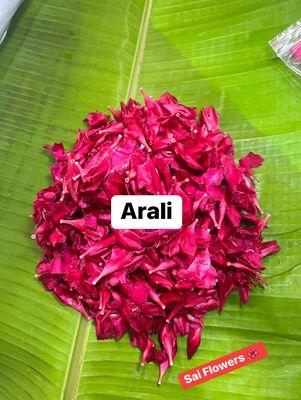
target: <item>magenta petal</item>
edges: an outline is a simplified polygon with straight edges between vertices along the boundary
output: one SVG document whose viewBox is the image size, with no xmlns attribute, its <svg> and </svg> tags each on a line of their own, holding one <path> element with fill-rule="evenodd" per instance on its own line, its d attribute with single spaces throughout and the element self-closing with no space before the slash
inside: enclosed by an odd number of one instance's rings
<svg viewBox="0 0 301 400">
<path fill-rule="evenodd" d="M 249 152 L 246 156 L 240 159 L 239 162 L 240 166 L 245 168 L 250 169 L 257 168 L 261 166 L 264 160 L 261 156 L 253 153 L 254 152 Z"/>
<path fill-rule="evenodd" d="M 187 344 L 187 353 L 188 359 L 192 358 L 195 353 L 197 350 L 201 341 L 201 327 L 196 327 L 198 328 L 192 328 L 189 333 L 188 335 Z"/>
<path fill-rule="evenodd" d="M 173 332 L 169 324 L 166 324 L 162 330 L 160 334 L 160 338 L 163 346 L 167 354 L 169 362 L 169 365 L 173 365 L 173 359 L 176 352 L 176 340 Z"/>
</svg>

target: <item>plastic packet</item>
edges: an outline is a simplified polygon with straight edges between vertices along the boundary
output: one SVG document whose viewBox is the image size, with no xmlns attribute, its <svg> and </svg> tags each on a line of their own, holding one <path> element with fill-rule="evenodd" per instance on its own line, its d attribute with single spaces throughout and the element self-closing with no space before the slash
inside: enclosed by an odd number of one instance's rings
<svg viewBox="0 0 301 400">
<path fill-rule="evenodd" d="M 5 37 L 12 18 L 23 0 L 0 0 L 0 44 L 1 44 Z"/>
<path fill-rule="evenodd" d="M 279 58 L 291 69 L 301 76 L 301 20 L 299 20 L 293 24 L 284 31 L 268 42 L 276 53 Z"/>
</svg>

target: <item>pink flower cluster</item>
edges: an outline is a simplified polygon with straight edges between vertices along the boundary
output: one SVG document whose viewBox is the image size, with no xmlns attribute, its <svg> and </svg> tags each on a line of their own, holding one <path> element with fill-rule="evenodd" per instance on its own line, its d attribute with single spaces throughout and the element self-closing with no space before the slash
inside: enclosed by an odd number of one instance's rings
<svg viewBox="0 0 301 400">
<path fill-rule="evenodd" d="M 114 338 L 119 339 L 128 331 L 132 345 L 141 349 L 141 363 L 154 362 L 160 365 L 159 384 L 168 367 L 172 364 L 177 351 L 177 337 L 188 335 L 187 355 L 191 359 L 200 344 L 203 319 L 207 312 L 217 308 L 221 311 L 230 292 L 238 290 L 243 303 L 247 302 L 251 288 L 265 282 L 260 274 L 264 257 L 279 250 L 276 241 L 262 242 L 262 233 L 267 224 L 268 215 L 262 219 L 254 184 L 252 169 L 260 166 L 263 160 L 260 156 L 250 153 L 235 164 L 232 139 L 220 130 L 218 116 L 213 107 L 203 108 L 199 115 L 196 109 L 184 106 L 167 92 L 155 101 L 142 90 L 145 101 L 144 106 L 131 99 L 127 104 L 121 104 L 121 110 L 110 109 L 114 118 L 98 112 L 90 113 L 86 121 L 90 127 L 85 131 L 79 130 L 77 140 L 72 150 L 67 153 L 62 144 L 46 145 L 56 159 L 52 169 L 53 185 L 39 192 L 34 203 L 35 238 L 44 251 L 44 255 L 37 267 L 37 279 L 62 302 L 81 312 L 84 317 L 95 321 L 98 339 Z M 113 230 L 110 224 L 110 200 L 116 194 L 181 195 L 183 203 L 183 227 L 178 230 Z M 158 335 L 160 346 L 156 345 L 153 335 Z"/>
</svg>

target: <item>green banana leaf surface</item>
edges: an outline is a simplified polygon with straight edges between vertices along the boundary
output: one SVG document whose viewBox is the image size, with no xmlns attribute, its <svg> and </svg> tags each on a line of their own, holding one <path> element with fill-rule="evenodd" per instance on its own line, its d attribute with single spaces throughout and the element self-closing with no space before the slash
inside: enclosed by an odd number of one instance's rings
<svg viewBox="0 0 301 400">
<path fill-rule="evenodd" d="M 301 16 L 300 0 L 84 0 L 26 0 L 16 15 L 5 41 L 0 47 L 0 107 L 1 111 L 0 142 L 1 165 L 0 276 L 0 400 L 47 400 L 130 400 L 134 399 L 157 400 L 237 400 L 301 400 L 301 317 L 301 281 L 300 277 L 301 247 L 301 78 L 289 70 L 276 56 L 267 42 Z M 269 284 L 266 288 L 253 290 L 249 303 L 243 309 L 239 304 L 237 293 L 231 296 L 221 316 L 214 312 L 206 317 L 201 347 L 192 360 L 186 360 L 186 338 L 181 338 L 174 366 L 168 371 L 161 387 L 157 386 L 158 366 L 151 364 L 139 367 L 140 352 L 130 345 L 127 335 L 121 340 L 96 341 L 94 326 L 73 310 L 62 305 L 34 279 L 34 269 L 42 253 L 30 238 L 34 226 L 30 217 L 35 192 L 49 184 L 49 157 L 43 149 L 43 144 L 63 141 L 69 148 L 75 140 L 77 129 L 83 126 L 82 120 L 89 111 L 103 110 L 131 97 L 141 98 L 137 91 L 141 85 L 153 98 L 168 90 L 185 104 L 197 106 L 214 105 L 220 114 L 223 130 L 231 134 L 234 139 L 238 156 L 253 151 L 263 155 L 266 163 L 257 171 L 257 186 L 262 207 L 272 215 L 265 239 L 278 239 L 282 250 L 265 261 L 265 275 Z M 264 341 L 269 358 L 183 392 L 177 377 L 179 373 L 258 341 Z"/>
</svg>

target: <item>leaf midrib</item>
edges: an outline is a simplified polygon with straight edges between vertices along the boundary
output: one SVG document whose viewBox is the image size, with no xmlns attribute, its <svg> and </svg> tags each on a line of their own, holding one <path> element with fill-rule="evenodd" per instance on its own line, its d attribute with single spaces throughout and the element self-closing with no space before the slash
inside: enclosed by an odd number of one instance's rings
<svg viewBox="0 0 301 400">
<path fill-rule="evenodd" d="M 137 92 L 141 64 L 143 57 L 147 33 L 153 0 L 146 0 L 141 20 L 135 52 L 132 66 L 126 97 L 126 101 L 130 98 L 135 96 Z"/>
<path fill-rule="evenodd" d="M 89 334 L 91 323 L 91 321 L 87 321 L 83 316 L 79 315 L 71 351 L 69 356 L 69 360 L 65 378 L 60 400 L 72 400 L 77 397 L 77 393 L 83 362 L 85 352 Z"/>
<path fill-rule="evenodd" d="M 86 321 L 80 314 L 75 332 L 65 378 L 60 400 L 76 400 L 80 380 L 84 357 L 91 325 L 91 321 Z M 147 33 L 153 0 L 146 0 L 145 3 L 140 25 L 133 61 L 126 96 L 126 100 L 136 95 L 138 86 L 140 70 L 143 57 Z"/>
</svg>

